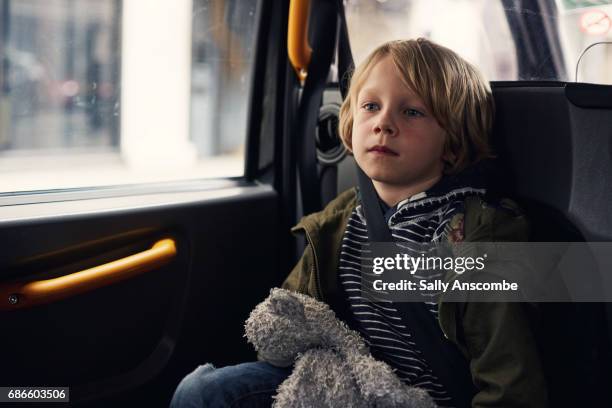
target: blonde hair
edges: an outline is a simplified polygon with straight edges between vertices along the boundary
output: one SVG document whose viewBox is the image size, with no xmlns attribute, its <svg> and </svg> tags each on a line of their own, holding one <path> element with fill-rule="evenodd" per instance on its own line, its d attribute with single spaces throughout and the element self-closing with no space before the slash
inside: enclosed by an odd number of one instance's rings
<svg viewBox="0 0 612 408">
<path fill-rule="evenodd" d="M 477 69 L 451 50 L 423 38 L 412 40 L 390 41 L 376 48 L 352 73 L 348 94 L 341 107 L 339 115 L 339 135 L 350 152 L 353 123 L 353 112 L 358 94 L 373 67 L 383 58 L 390 55 L 395 66 L 405 84 L 419 96 L 447 135 L 444 149 L 445 169 L 446 174 L 454 174 L 485 158 L 493 157 L 488 141 L 488 136 L 491 130 L 494 112 L 494 106 L 490 88 Z"/>
</svg>

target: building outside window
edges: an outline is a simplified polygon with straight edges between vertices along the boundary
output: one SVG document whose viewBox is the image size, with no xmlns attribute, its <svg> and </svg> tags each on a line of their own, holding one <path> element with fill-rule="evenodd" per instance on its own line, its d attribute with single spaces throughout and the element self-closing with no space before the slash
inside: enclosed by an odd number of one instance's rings
<svg viewBox="0 0 612 408">
<path fill-rule="evenodd" d="M 0 193 L 223 177 L 243 175 L 247 111 L 253 55 L 257 1 L 219 0 L 152 0 L 147 2 L 112 0 L 0 0 L 0 189 Z"/>
</svg>

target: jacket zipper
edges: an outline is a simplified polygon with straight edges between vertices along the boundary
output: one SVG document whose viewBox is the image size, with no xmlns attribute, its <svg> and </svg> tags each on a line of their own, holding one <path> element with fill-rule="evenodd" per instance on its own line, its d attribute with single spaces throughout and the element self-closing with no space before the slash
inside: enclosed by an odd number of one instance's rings
<svg viewBox="0 0 612 408">
<path fill-rule="evenodd" d="M 313 268 L 315 284 L 315 290 L 319 293 L 315 293 L 315 298 L 323 300 L 322 294 L 322 290 L 320 284 L 318 263 L 318 259 L 314 244 L 312 239 L 307 229 L 304 228 L 305 235 L 309 244 L 312 249 L 314 261 L 313 264 Z"/>
</svg>

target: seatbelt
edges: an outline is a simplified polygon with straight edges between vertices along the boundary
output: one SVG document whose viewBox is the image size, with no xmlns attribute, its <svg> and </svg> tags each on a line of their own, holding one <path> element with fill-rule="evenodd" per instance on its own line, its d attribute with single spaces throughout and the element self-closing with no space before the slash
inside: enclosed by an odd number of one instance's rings
<svg viewBox="0 0 612 408">
<path fill-rule="evenodd" d="M 317 169 L 315 132 L 318 121 L 322 98 L 334 53 L 338 23 L 338 3 L 334 1 L 317 1 L 312 3 L 310 17 L 314 27 L 311 45 L 313 49 L 295 123 L 295 133 L 298 138 L 298 168 L 303 214 L 319 211 L 322 207 L 321 194 Z"/>
<path fill-rule="evenodd" d="M 457 407 L 471 407 L 471 400 L 476 391 L 472 381 L 468 361 L 461 353 L 454 343 L 444 338 L 438 322 L 423 302 L 395 302 L 403 322 L 409 329 L 412 336 L 434 374 L 450 395 Z M 369 242 L 393 242 L 392 235 L 385 219 L 378 201 L 379 199 L 372 182 L 362 170 L 358 167 L 361 203 L 366 221 L 368 238 Z"/>
<path fill-rule="evenodd" d="M 476 392 L 472 379 L 468 361 L 459 350 L 456 345 L 444 337 L 437 321 L 423 302 L 395 302 L 396 307 L 428 364 L 439 381 L 447 391 L 451 397 L 455 406 L 460 407 L 470 407 L 472 398 Z M 357 166 L 361 204 L 366 220 L 368 238 L 369 242 L 393 242 L 392 234 L 385 219 L 372 181 L 358 165 Z M 346 97 L 348 86 L 347 70 L 353 65 L 344 12 L 344 8 L 340 6 L 340 18 L 341 26 L 339 32 L 338 50 L 339 68 L 338 76 L 342 94 Z"/>
<path fill-rule="evenodd" d="M 383 214 L 381 207 L 379 203 L 379 199 L 371 179 L 365 173 L 356 163 L 358 174 L 359 188 L 361 199 L 362 208 L 366 219 L 368 238 L 369 242 L 393 242 L 392 235 Z"/>
</svg>

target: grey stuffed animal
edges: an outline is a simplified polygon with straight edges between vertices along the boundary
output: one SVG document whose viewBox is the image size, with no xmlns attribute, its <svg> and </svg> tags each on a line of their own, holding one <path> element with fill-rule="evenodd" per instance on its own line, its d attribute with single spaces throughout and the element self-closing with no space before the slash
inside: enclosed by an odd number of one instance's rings
<svg viewBox="0 0 612 408">
<path fill-rule="evenodd" d="M 380 408 L 433 408 L 437 406 L 425 390 L 405 385 L 386 363 L 375 360 L 371 355 L 363 339 L 338 319 L 328 305 L 311 297 L 282 289 L 274 288 L 267 299 L 258 305 L 251 313 L 245 324 L 245 335 L 258 353 L 259 358 L 277 366 L 295 365 L 291 374 L 278 388 L 274 408 L 304 407 L 357 408 L 375 407 Z"/>
</svg>

